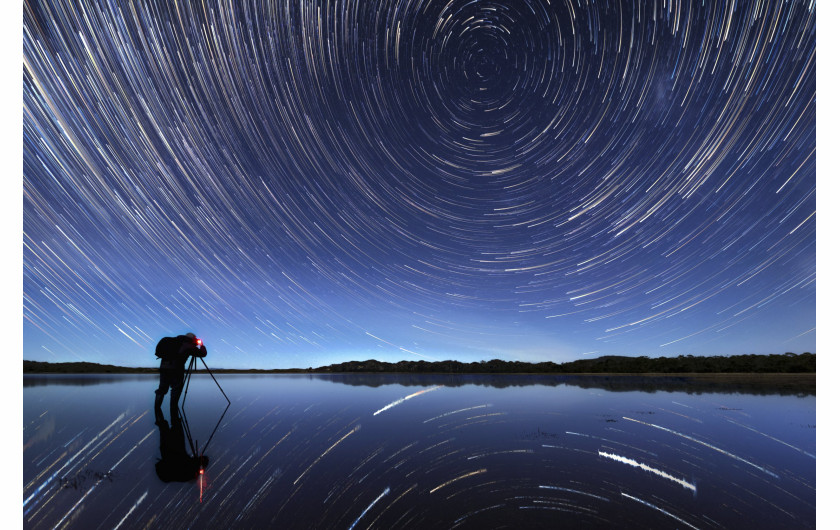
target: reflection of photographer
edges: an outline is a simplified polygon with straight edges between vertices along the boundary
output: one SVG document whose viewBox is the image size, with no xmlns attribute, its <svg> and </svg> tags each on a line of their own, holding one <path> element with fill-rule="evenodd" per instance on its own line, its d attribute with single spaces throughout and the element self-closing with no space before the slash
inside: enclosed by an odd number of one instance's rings
<svg viewBox="0 0 840 530">
<path fill-rule="evenodd" d="M 185 444 L 184 431 L 181 420 L 176 411 L 172 416 L 172 427 L 167 423 L 161 412 L 156 411 L 156 424 L 159 428 L 160 434 L 160 445 L 161 459 L 156 462 L 155 467 L 158 477 L 165 482 L 187 482 L 196 479 L 201 471 L 207 466 L 209 459 L 205 456 L 189 456 Z"/>
<path fill-rule="evenodd" d="M 207 355 L 207 351 L 201 340 L 191 333 L 174 337 L 165 337 L 159 341 L 155 353 L 157 357 L 161 359 L 160 370 L 160 383 L 158 389 L 154 391 L 156 395 L 155 404 L 156 411 L 160 409 L 165 394 L 171 387 L 170 402 L 170 410 L 174 423 L 177 412 L 177 405 L 183 388 L 186 362 L 190 356 L 203 358 Z"/>
</svg>

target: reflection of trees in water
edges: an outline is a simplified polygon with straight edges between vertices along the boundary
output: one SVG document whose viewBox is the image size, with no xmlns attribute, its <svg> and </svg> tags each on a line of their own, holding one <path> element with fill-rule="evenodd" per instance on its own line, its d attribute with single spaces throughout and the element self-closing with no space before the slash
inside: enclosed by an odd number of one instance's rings
<svg viewBox="0 0 840 530">
<path fill-rule="evenodd" d="M 310 378 L 354 386 L 380 387 L 384 385 L 421 386 L 441 386 L 457 387 L 470 385 L 500 388 L 534 386 L 575 386 L 586 389 L 599 389 L 617 392 L 639 391 L 652 393 L 660 391 L 690 393 L 739 393 L 761 395 L 816 395 L 815 377 L 807 375 L 780 376 L 772 375 L 723 376 L 655 376 L 633 375 L 550 375 L 464 374 L 457 375 L 439 374 L 380 374 L 362 373 L 358 374 L 312 374 Z"/>
<path fill-rule="evenodd" d="M 34 375 L 24 374 L 23 379 L 23 387 L 29 387 L 55 385 L 78 386 L 85 386 L 105 384 L 120 383 L 131 381 L 148 381 L 150 376 L 138 375 L 114 375 L 92 374 L 66 375 L 57 374 L 41 375 Z"/>
<path fill-rule="evenodd" d="M 759 395 L 796 395 L 800 396 L 815 395 L 816 391 L 815 376 L 804 376 L 778 377 L 774 375 L 768 377 L 748 375 L 741 379 L 737 378 L 713 376 L 682 376 L 678 377 L 666 376 L 581 376 L 570 378 L 568 384 L 588 388 L 597 388 L 612 391 L 636 391 L 653 392 L 657 391 L 695 393 L 739 393 Z"/>
<path fill-rule="evenodd" d="M 386 385 L 459 387 L 469 385 L 498 388 L 566 385 L 589 389 L 599 389 L 617 392 L 639 391 L 652 393 L 657 391 L 695 393 L 739 393 L 761 395 L 816 395 L 815 375 L 807 374 L 781 374 L 713 375 L 679 376 L 607 375 L 471 374 L 396 374 L 392 373 L 312 374 L 308 378 L 355 386 L 377 387 Z M 149 376 L 137 375 L 111 375 L 92 374 L 88 375 L 24 375 L 23 386 L 30 387 L 52 385 L 84 386 L 148 380 Z"/>
</svg>

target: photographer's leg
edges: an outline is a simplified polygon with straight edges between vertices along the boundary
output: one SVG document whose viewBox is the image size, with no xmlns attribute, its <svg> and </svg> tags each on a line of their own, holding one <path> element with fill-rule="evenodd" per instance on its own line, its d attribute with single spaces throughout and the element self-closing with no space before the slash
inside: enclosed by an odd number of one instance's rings
<svg viewBox="0 0 840 530">
<path fill-rule="evenodd" d="M 173 420 L 178 413 L 178 402 L 179 402 L 183 387 L 182 384 L 173 384 L 171 388 L 172 390 L 170 396 L 170 410 Z"/>
<path fill-rule="evenodd" d="M 166 381 L 164 376 L 161 375 L 159 386 L 155 391 L 155 409 L 160 411 L 163 401 L 164 397 L 168 389 L 169 385 Z"/>
</svg>

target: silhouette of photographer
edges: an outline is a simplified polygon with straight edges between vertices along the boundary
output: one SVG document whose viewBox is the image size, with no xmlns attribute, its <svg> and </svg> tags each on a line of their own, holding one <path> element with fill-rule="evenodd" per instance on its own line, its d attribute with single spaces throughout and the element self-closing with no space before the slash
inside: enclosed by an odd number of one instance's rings
<svg viewBox="0 0 840 530">
<path fill-rule="evenodd" d="M 180 416 L 175 411 L 172 415 L 172 423 L 171 428 L 164 418 L 159 408 L 155 410 L 156 423 L 160 432 L 160 449 L 161 457 L 155 464 L 157 476 L 164 482 L 188 482 L 196 479 L 202 469 L 206 468 L 209 461 L 208 456 L 190 456 L 186 449 L 184 431 Z"/>
<path fill-rule="evenodd" d="M 183 388 L 185 375 L 185 365 L 190 356 L 203 358 L 207 355 L 207 351 L 201 340 L 192 333 L 188 333 L 175 337 L 165 337 L 160 340 L 156 348 L 156 356 L 161 359 L 160 368 L 160 380 L 159 387 L 155 391 L 155 408 L 156 418 L 163 402 L 163 398 L 169 389 L 171 389 L 170 400 L 170 411 L 174 424 L 177 414 L 178 401 Z"/>
</svg>

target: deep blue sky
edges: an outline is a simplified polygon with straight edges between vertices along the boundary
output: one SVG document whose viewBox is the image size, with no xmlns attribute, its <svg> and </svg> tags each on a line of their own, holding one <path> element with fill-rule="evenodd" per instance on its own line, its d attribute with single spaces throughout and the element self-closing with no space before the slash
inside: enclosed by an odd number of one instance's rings
<svg viewBox="0 0 840 530">
<path fill-rule="evenodd" d="M 212 367 L 307 367 L 354 359 L 565 361 L 608 354 L 664 356 L 816 351 L 816 10 L 814 2 L 549 2 L 545 0 L 420 2 L 225 2 L 202 10 L 168 1 L 126 8 L 122 2 L 81 1 L 75 10 L 46 1 L 23 5 L 23 359 L 152 366 L 157 339 L 191 330 L 205 339 Z"/>
</svg>

